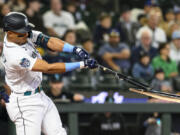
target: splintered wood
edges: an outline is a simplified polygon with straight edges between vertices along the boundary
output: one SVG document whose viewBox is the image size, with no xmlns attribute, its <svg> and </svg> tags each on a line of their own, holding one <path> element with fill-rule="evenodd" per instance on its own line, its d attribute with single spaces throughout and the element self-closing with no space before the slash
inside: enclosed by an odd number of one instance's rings
<svg viewBox="0 0 180 135">
<path fill-rule="evenodd" d="M 128 89 L 133 92 L 148 96 L 162 100 L 173 102 L 180 103 L 180 98 L 177 98 L 173 97 L 175 98 L 171 97 L 165 96 L 153 93 L 149 92 L 141 91 L 142 90 L 137 90 L 133 88 Z"/>
</svg>

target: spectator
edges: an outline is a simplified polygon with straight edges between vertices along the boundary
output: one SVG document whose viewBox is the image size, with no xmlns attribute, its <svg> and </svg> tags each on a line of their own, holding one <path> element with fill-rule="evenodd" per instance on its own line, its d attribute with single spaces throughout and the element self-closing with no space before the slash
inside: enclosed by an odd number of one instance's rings
<svg viewBox="0 0 180 135">
<path fill-rule="evenodd" d="M 176 62 L 179 66 L 180 60 L 180 30 L 176 30 L 178 31 L 174 31 L 172 35 L 172 42 L 170 44 L 170 58 L 175 61 L 176 61 Z"/>
<path fill-rule="evenodd" d="M 95 114 L 91 119 L 90 133 L 94 135 L 126 135 L 124 123 L 123 119 L 121 114 L 117 113 L 119 114 L 115 114 L 108 112 L 107 112 L 103 114 Z"/>
<path fill-rule="evenodd" d="M 163 69 L 159 68 L 160 69 L 156 69 L 155 72 L 155 78 L 152 80 L 151 87 L 156 90 L 167 92 L 172 92 L 172 84 L 169 82 L 171 81 L 165 80 L 165 75 Z"/>
<path fill-rule="evenodd" d="M 2 4 L 0 7 L 0 21 L 1 19 L 0 24 L 0 28 L 4 27 L 3 26 L 3 22 L 2 21 L 4 16 L 10 12 L 11 10 L 8 4 Z"/>
<path fill-rule="evenodd" d="M 111 29 L 112 23 L 112 19 L 110 15 L 105 13 L 102 13 L 99 19 L 99 23 L 96 25 L 95 30 L 93 35 L 93 39 L 97 46 L 98 49 L 103 43 L 105 43 L 107 40 L 108 42 L 108 35 Z"/>
<path fill-rule="evenodd" d="M 91 121 L 90 127 L 91 131 L 90 129 L 90 134 L 97 135 L 127 135 L 126 129 L 124 124 L 124 119 L 123 115 L 118 113 L 119 114 L 108 112 L 101 114 L 96 114 L 92 116 Z M 108 95 L 105 99 L 105 103 L 115 103 L 114 98 L 113 99 L 112 95 Z"/>
<path fill-rule="evenodd" d="M 120 31 L 121 35 L 121 41 L 129 45 L 130 46 L 131 46 L 135 45 L 136 37 L 135 38 L 136 33 L 140 26 L 138 23 L 133 22 L 130 20 L 131 12 L 130 8 L 126 6 L 123 6 L 124 8 L 121 15 L 120 20 L 117 24 L 117 29 Z"/>
<path fill-rule="evenodd" d="M 101 59 L 103 59 L 105 63 L 103 63 L 108 65 L 111 69 L 118 71 L 126 72 L 127 73 L 130 67 L 130 63 L 128 59 L 129 59 L 130 55 L 130 51 L 128 47 L 125 43 L 120 43 L 120 36 L 119 32 L 115 29 L 114 29 L 110 32 L 109 37 L 109 43 L 104 44 L 100 49 L 98 53 L 99 57 L 100 55 Z"/>
<path fill-rule="evenodd" d="M 155 7 L 154 6 L 153 11 L 157 13 L 154 13 L 157 15 L 159 19 L 157 20 L 159 20 L 158 24 L 158 28 L 159 27 L 164 30 L 165 34 L 169 33 L 168 32 L 168 29 L 169 27 L 167 22 L 165 21 L 164 20 L 163 14 L 161 8 L 159 7 Z"/>
<path fill-rule="evenodd" d="M 177 24 L 180 25 L 180 10 L 179 8 L 176 12 L 175 10 L 175 19 Z"/>
<path fill-rule="evenodd" d="M 175 23 L 170 24 L 168 31 L 167 37 L 168 35 L 169 39 L 170 41 L 172 37 L 172 33 L 177 30 L 180 30 L 180 25 L 178 25 L 178 24 L 174 22 Z"/>
<path fill-rule="evenodd" d="M 173 23 L 175 22 L 175 15 L 173 10 L 172 9 L 168 9 L 165 14 L 165 19 L 169 26 Z"/>
<path fill-rule="evenodd" d="M 27 5 L 25 4 L 27 4 L 26 1 L 27 0 L 9 0 L 8 3 L 12 8 L 13 11 L 15 11 L 19 12 L 24 11 Z"/>
<path fill-rule="evenodd" d="M 135 64 L 132 70 L 132 73 L 133 77 L 134 77 L 139 80 L 147 82 L 149 82 L 152 78 L 154 74 L 154 71 L 152 65 L 150 63 L 150 58 L 148 54 L 146 53 L 145 53 L 141 54 L 141 55 L 138 63 Z"/>
<path fill-rule="evenodd" d="M 153 67 L 155 70 L 159 68 L 162 68 L 165 74 L 165 78 L 167 78 L 176 77 L 178 74 L 177 65 L 175 61 L 171 60 L 169 56 L 170 50 L 170 45 L 167 43 L 162 43 L 164 44 L 160 44 L 159 49 L 159 53 L 160 55 L 155 57 L 154 59 L 153 57 L 152 63 Z"/>
<path fill-rule="evenodd" d="M 161 121 L 158 113 L 156 112 L 154 112 L 152 117 L 150 117 L 144 122 L 144 126 L 146 127 L 145 135 L 161 135 Z"/>
<path fill-rule="evenodd" d="M 63 37 L 63 40 L 69 43 L 69 44 L 76 45 L 77 44 L 76 41 L 76 34 L 74 30 L 70 29 L 66 31 Z"/>
<path fill-rule="evenodd" d="M 146 0 L 145 4 L 144 5 L 144 10 L 145 14 L 149 14 L 149 13 L 151 10 L 153 5 L 151 1 L 152 0 Z"/>
<path fill-rule="evenodd" d="M 90 54 L 92 55 L 94 52 L 94 44 L 92 40 L 91 39 L 87 39 L 83 41 L 82 44 L 83 48 Z"/>
<path fill-rule="evenodd" d="M 167 37 L 169 42 L 171 39 L 171 37 L 172 33 L 170 32 L 171 30 L 172 25 L 176 24 L 175 23 L 175 15 L 173 10 L 172 9 L 168 9 L 165 13 L 165 20 L 167 24 L 168 28 L 166 31 Z"/>
<path fill-rule="evenodd" d="M 57 100 L 57 102 L 59 98 L 60 101 L 69 102 L 79 102 L 84 100 L 84 96 L 80 94 L 76 93 L 75 94 L 70 92 L 64 91 L 63 88 L 64 84 L 62 80 L 62 76 L 61 78 L 59 74 L 54 74 L 56 75 L 52 75 L 50 78 L 49 85 L 50 85 L 50 89 L 47 93 L 48 96 L 54 100 Z"/>
<path fill-rule="evenodd" d="M 41 4 L 39 0 L 30 0 L 28 3 L 27 9 L 23 12 L 27 15 L 27 16 L 30 22 L 32 22 L 34 25 L 35 23 L 35 25 L 37 29 L 38 30 L 44 33 L 45 33 L 47 32 L 45 27 L 43 25 L 43 21 L 41 15 L 39 14 L 41 6 Z"/>
<path fill-rule="evenodd" d="M 62 10 L 62 5 L 61 0 L 51 0 L 51 10 L 47 11 L 43 16 L 44 26 L 47 28 L 48 32 L 51 36 L 55 36 L 62 37 L 66 31 L 67 29 L 74 28 L 74 19 L 72 15 L 68 12 Z"/>
<path fill-rule="evenodd" d="M 150 57 L 150 61 L 153 60 L 151 59 L 157 55 L 157 49 L 152 46 L 152 38 L 153 34 L 151 30 L 152 29 L 147 28 L 149 27 L 144 27 L 142 28 L 141 29 L 137 34 L 137 38 L 139 39 L 140 43 L 137 44 L 140 44 L 136 47 L 132 48 L 131 62 L 132 66 L 133 64 L 138 62 L 139 60 L 140 54 L 143 52 L 147 53 Z"/>
<path fill-rule="evenodd" d="M 153 47 L 154 47 L 158 48 L 159 44 L 159 43 L 163 43 L 166 42 L 167 38 L 166 40 L 166 35 L 164 31 L 164 30 L 159 27 L 158 27 L 160 19 L 158 14 L 155 13 L 158 13 L 154 10 L 152 10 L 148 15 L 148 25 L 146 26 L 141 27 L 138 31 L 138 32 L 143 28 L 147 27 L 151 29 L 153 31 L 153 35 L 152 37 L 153 45 L 152 43 Z"/>
<path fill-rule="evenodd" d="M 81 13 L 77 11 L 77 3 L 75 2 L 69 2 L 67 5 L 66 10 L 67 8 L 67 11 L 71 13 L 74 17 L 76 23 L 79 23 L 77 22 L 82 21 L 82 14 Z"/>
</svg>

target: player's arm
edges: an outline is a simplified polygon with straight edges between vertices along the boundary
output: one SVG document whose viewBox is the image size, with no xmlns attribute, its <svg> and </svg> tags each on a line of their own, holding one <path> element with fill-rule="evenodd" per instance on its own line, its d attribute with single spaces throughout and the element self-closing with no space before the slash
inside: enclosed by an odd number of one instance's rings
<svg viewBox="0 0 180 135">
<path fill-rule="evenodd" d="M 58 38 L 52 37 L 47 36 L 41 33 L 42 34 L 39 34 L 35 43 L 36 44 L 42 46 L 46 48 L 48 48 L 54 51 L 63 52 L 73 53 L 77 55 L 82 59 L 87 59 L 89 58 L 89 54 L 84 50 L 82 48 L 76 47 Z"/>
<path fill-rule="evenodd" d="M 54 63 L 50 64 L 43 60 L 39 59 L 38 58 L 32 68 L 32 71 L 36 71 L 46 73 L 62 73 L 75 70 L 76 69 L 78 69 L 86 67 L 92 68 L 96 68 L 97 65 L 95 60 L 89 59 L 88 59 L 84 61 L 79 62 L 63 63 Z"/>
</svg>

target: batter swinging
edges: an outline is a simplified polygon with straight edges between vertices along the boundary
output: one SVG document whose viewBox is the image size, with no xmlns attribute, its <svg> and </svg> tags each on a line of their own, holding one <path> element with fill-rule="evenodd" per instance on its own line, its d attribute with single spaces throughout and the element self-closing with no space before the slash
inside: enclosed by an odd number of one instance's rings
<svg viewBox="0 0 180 135">
<path fill-rule="evenodd" d="M 57 38 L 47 36 L 40 32 L 32 30 L 34 26 L 33 24 L 29 23 L 27 18 L 24 14 L 17 12 L 11 12 L 5 16 L 3 20 L 3 28 L 5 32 L 4 43 L 3 48 L 2 61 L 5 68 L 6 75 L 5 77 L 7 85 L 11 88 L 11 93 L 9 97 L 9 101 L 6 100 L 6 106 L 9 116 L 16 126 L 17 135 L 40 135 L 42 131 L 46 135 L 66 135 L 66 132 L 62 125 L 58 112 L 54 104 L 49 97 L 46 96 L 39 86 L 40 86 L 42 79 L 42 73 L 62 73 L 73 70 L 86 67 L 91 68 L 96 68 L 97 66 L 96 61 L 89 58 L 89 54 L 84 50 L 80 48 L 76 47 L 64 42 Z M 48 64 L 46 61 L 42 60 L 40 55 L 34 46 L 41 46 L 45 47 L 54 51 L 74 53 L 80 57 L 83 60 L 79 62 L 67 63 L 58 63 Z"/>
</svg>

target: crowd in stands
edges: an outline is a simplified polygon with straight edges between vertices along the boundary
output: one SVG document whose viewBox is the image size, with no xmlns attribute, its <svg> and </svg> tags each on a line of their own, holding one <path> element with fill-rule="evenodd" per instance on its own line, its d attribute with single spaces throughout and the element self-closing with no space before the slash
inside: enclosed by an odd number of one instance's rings
<svg viewBox="0 0 180 135">
<path fill-rule="evenodd" d="M 90 53 L 92 57 L 97 59 L 99 63 L 121 73 L 132 76 L 140 81 L 147 83 L 158 90 L 168 91 L 177 90 L 179 89 L 178 85 L 180 58 L 180 8 L 174 7 L 169 8 L 165 11 L 157 4 L 149 0 L 146 1 L 143 9 L 132 8 L 127 5 L 120 5 L 121 12 L 112 14 L 112 12 L 105 12 L 103 11 L 94 15 L 89 8 L 89 0 L 82 1 L 78 0 L 69 1 L 59 0 L 42 1 L 38 0 L 5 0 L 0 3 L 0 35 L 1 49 L 3 40 L 2 21 L 3 17 L 11 11 L 15 11 L 22 12 L 28 16 L 30 22 L 31 22 L 36 26 L 35 30 L 41 31 L 50 36 L 58 37 L 73 45 L 82 47 Z M 38 50 L 46 61 L 50 63 L 57 62 L 67 62 L 76 61 L 80 59 L 75 56 L 64 53 L 53 52 L 42 47 L 38 47 Z M 63 76 L 71 78 L 72 73 L 68 73 Z M 93 73 L 97 74 L 101 77 L 101 73 Z M 3 67 L 0 65 L 1 71 Z"/>
<path fill-rule="evenodd" d="M 93 58 L 97 59 L 98 63 L 113 70 L 133 77 L 141 82 L 149 84 L 154 89 L 167 92 L 180 92 L 180 31 L 180 7 L 176 6 L 166 9 L 162 9 L 157 3 L 153 3 L 151 0 L 147 0 L 143 8 L 133 8 L 126 5 L 121 5 L 118 13 L 113 10 L 110 12 L 99 11 L 91 7 L 91 0 L 0 0 L 0 54 L 2 54 L 3 46 L 3 37 L 4 33 L 2 29 L 3 25 L 2 20 L 5 15 L 12 11 L 22 12 L 27 15 L 29 21 L 35 25 L 35 29 L 42 32 L 47 35 L 57 37 L 73 45 L 83 47 Z M 57 100 L 61 99 L 65 102 L 81 102 L 85 100 L 84 96 L 78 93 L 72 93 L 71 91 L 67 91 L 68 88 L 73 88 L 77 90 L 81 89 L 91 89 L 108 90 L 113 89 L 117 90 L 122 89 L 126 89 L 125 85 L 121 85 L 119 80 L 114 80 L 114 76 L 108 75 L 98 70 L 80 70 L 70 73 L 50 75 L 44 74 L 43 81 L 43 86 L 50 90 L 46 92 L 52 99 Z M 93 115 L 91 123 L 92 129 L 92 134 L 98 134 L 93 132 L 98 131 L 99 134 L 109 134 L 108 130 L 114 129 L 114 135 L 120 132 L 125 132 L 123 119 L 108 112 L 102 115 L 94 116 Z M 37 48 L 45 60 L 50 63 L 57 62 L 70 62 L 80 60 L 75 55 L 64 53 L 55 52 L 39 46 Z M 148 125 L 152 126 L 157 116 L 153 116 L 141 122 L 148 127 Z M 4 75 L 3 65 L 0 62 L 0 84 Z M 146 135 L 150 135 L 151 126 L 146 131 Z M 155 134 L 159 135 L 159 129 L 154 130 Z"/>
</svg>

